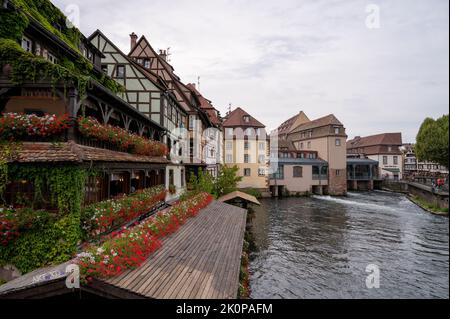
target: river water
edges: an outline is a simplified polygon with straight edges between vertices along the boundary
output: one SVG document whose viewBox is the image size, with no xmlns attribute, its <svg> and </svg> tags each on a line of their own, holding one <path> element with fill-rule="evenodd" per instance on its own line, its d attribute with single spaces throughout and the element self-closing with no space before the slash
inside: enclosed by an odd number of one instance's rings
<svg viewBox="0 0 450 319">
<path fill-rule="evenodd" d="M 320 197 L 304 198 L 270 199 L 262 200 L 262 206 L 255 209 L 256 215 L 253 221 L 255 240 L 258 250 L 252 254 L 250 263 L 252 298 L 436 298 L 449 298 L 449 221 L 447 217 L 436 216 L 424 211 L 411 202 L 403 195 L 378 191 L 370 193 L 351 193 L 345 198 Z M 367 265 L 376 265 L 379 270 L 379 288 L 368 289 L 366 283 L 367 275 L 376 276 L 376 272 L 366 272 Z"/>
</svg>

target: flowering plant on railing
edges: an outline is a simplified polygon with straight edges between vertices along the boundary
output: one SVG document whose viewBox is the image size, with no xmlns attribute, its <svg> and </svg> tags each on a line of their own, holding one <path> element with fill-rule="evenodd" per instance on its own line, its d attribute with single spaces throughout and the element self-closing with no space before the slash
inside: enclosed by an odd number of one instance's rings
<svg viewBox="0 0 450 319">
<path fill-rule="evenodd" d="M 120 274 L 127 269 L 132 269 L 138 267 L 156 250 L 162 245 L 159 239 L 173 233 L 190 217 L 196 216 L 200 210 L 209 205 L 213 198 L 210 194 L 204 193 L 200 193 L 188 199 L 178 202 L 164 213 L 160 213 L 150 218 L 141 224 L 133 228 L 124 230 L 123 232 L 114 234 L 111 238 L 104 242 L 101 247 L 91 247 L 77 256 L 78 263 L 80 267 L 80 271 L 83 278 L 89 281 L 94 277 L 103 278 L 113 277 Z"/>
<path fill-rule="evenodd" d="M 17 218 L 16 213 L 13 209 L 0 207 L 0 245 L 7 246 L 8 244 L 19 236 L 19 227 Z"/>
<path fill-rule="evenodd" d="M 138 191 L 132 195 L 120 197 L 91 205 L 83 209 L 82 214 L 82 226 L 88 237 L 93 237 L 108 232 L 149 212 L 157 206 L 157 204 L 163 202 L 166 196 L 166 189 L 162 186 L 155 187 Z"/>
<path fill-rule="evenodd" d="M 115 126 L 100 124 L 95 118 L 87 117 L 80 117 L 78 120 L 78 127 L 81 134 L 87 137 L 100 141 L 110 143 L 124 151 L 140 155 L 151 156 L 166 156 L 168 153 L 168 149 L 166 145 L 160 142 L 147 139 L 147 138 L 131 133 L 124 129 Z"/>
<path fill-rule="evenodd" d="M 34 210 L 29 208 L 0 207 L 0 245 L 7 246 L 11 242 L 18 238 L 21 233 L 34 229 L 43 228 L 46 224 L 46 223 L 54 218 L 50 213 L 40 210 Z"/>
<path fill-rule="evenodd" d="M 47 114 L 43 116 L 38 116 L 34 114 L 8 113 L 3 113 L 0 118 L 0 139 L 15 139 L 30 136 L 46 137 L 60 134 L 65 130 L 70 127 L 71 124 L 68 115 L 56 116 Z"/>
</svg>

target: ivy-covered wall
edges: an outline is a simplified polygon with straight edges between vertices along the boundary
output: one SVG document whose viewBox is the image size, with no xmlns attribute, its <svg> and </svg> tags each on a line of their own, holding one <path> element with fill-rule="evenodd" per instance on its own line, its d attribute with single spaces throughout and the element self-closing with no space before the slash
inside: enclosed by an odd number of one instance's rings
<svg viewBox="0 0 450 319">
<path fill-rule="evenodd" d="M 31 182 L 34 188 L 34 197 L 27 207 L 32 207 L 43 200 L 48 200 L 59 210 L 55 218 L 42 219 L 42 212 L 34 212 L 30 210 L 35 216 L 27 217 L 33 221 L 25 231 L 21 232 L 17 239 L 12 241 L 7 246 L 0 246 L 0 265 L 12 264 L 24 273 L 49 264 L 64 262 L 73 257 L 82 235 L 80 217 L 86 179 L 90 172 L 84 168 L 72 165 L 62 167 L 8 164 L 7 170 L 7 181 L 18 181 L 25 180 Z M 42 193 L 44 189 L 49 190 L 50 198 L 45 199 Z"/>
<path fill-rule="evenodd" d="M 78 59 L 73 61 L 63 57 L 59 59 L 59 65 L 54 64 L 41 57 L 25 52 L 19 44 L 23 34 L 29 23 L 29 16 L 35 19 L 45 28 L 57 36 L 71 47 L 78 52 L 82 35 L 77 28 L 66 28 L 66 16 L 48 0 L 11 0 L 20 10 L 18 11 L 0 9 L 0 68 L 9 63 L 12 67 L 12 81 L 18 85 L 26 81 L 37 81 L 41 79 L 51 79 L 53 84 L 60 83 L 67 85 L 74 85 L 78 89 L 80 96 L 84 98 L 86 91 L 91 80 L 99 83 L 114 93 L 124 92 L 124 87 L 101 72 L 94 71 L 92 63 L 80 54 Z M 55 25 L 62 26 L 58 30 Z"/>
</svg>

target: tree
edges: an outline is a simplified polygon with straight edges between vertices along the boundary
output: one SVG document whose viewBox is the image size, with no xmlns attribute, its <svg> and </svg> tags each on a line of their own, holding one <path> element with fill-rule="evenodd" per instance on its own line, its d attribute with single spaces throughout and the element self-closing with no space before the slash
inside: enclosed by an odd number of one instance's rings
<svg viewBox="0 0 450 319">
<path fill-rule="evenodd" d="M 426 118 L 423 123 L 416 138 L 416 142 L 415 149 L 416 155 L 420 161 L 430 161 L 444 166 L 448 168 L 449 166 L 449 115 L 445 115 L 436 120 L 430 118 Z"/>
<path fill-rule="evenodd" d="M 237 190 L 237 185 L 242 179 L 242 177 L 237 176 L 239 169 L 237 166 L 232 167 L 222 166 L 219 174 L 215 180 L 210 173 L 200 170 L 197 177 L 192 172 L 189 180 L 190 186 L 193 192 L 207 192 L 218 198 L 222 196 L 230 193 Z"/>
<path fill-rule="evenodd" d="M 215 185 L 215 192 L 218 198 L 225 195 L 237 190 L 237 185 L 242 179 L 242 177 L 238 175 L 239 168 L 236 166 L 230 167 L 226 166 L 222 166 L 219 174 L 216 180 Z"/>
</svg>

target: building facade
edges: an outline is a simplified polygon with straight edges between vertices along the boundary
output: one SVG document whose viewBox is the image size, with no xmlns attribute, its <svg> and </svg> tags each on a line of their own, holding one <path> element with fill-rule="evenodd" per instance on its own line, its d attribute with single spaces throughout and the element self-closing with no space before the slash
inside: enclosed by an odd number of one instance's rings
<svg viewBox="0 0 450 319">
<path fill-rule="evenodd" d="M 289 121 L 293 123 L 299 123 L 299 125 L 290 127 L 288 133 L 284 134 L 286 123 L 283 123 L 278 130 L 282 132 L 282 138 L 292 143 L 294 149 L 298 151 L 305 151 L 317 153 L 317 158 L 324 161 L 328 164 L 326 175 L 327 182 L 322 184 L 322 190 L 319 192 L 337 196 L 346 194 L 347 190 L 347 169 L 345 144 L 347 137 L 344 125 L 332 114 L 326 116 L 315 120 L 309 120 L 303 112 L 300 112 L 296 118 L 291 118 Z M 320 175 L 323 179 L 322 171 Z"/>
<path fill-rule="evenodd" d="M 120 85 L 102 71 L 101 62 L 105 57 L 89 40 L 80 33 L 78 41 L 68 42 L 53 33 L 25 10 L 23 14 L 29 19 L 29 23 L 21 35 L 21 41 L 14 39 L 3 39 L 3 43 L 8 42 L 10 53 L 16 55 L 9 60 L 1 61 L 2 69 L 0 76 L 0 110 L 3 121 L 19 121 L 29 128 L 25 135 L 20 133 L 20 128 L 12 125 L 2 129 L 2 134 L 9 130 L 10 138 L 19 141 L 20 146 L 7 156 L 0 149 L 0 157 L 18 172 L 31 167 L 39 171 L 67 168 L 86 170 L 93 170 L 98 173 L 87 178 L 81 205 L 100 201 L 141 189 L 164 184 L 165 180 L 164 174 L 168 161 L 166 157 L 166 147 L 158 140 L 165 132 L 165 128 L 140 112 L 116 94 L 123 91 Z M 31 177 L 26 179 L 16 180 L 12 177 L 5 186 L 4 195 L 8 205 L 27 205 L 32 202 L 39 207 L 54 209 L 51 204 L 52 191 L 42 188 Z M 95 135 L 96 130 L 128 136 L 131 142 L 148 143 L 156 148 L 150 152 L 122 146 L 119 141 L 113 140 L 107 143 L 99 136 Z M 22 63 L 35 66 L 35 77 L 30 79 L 29 74 L 21 74 L 21 78 L 17 79 L 17 63 Z M 5 1 L 2 14 L 15 14 L 22 11 L 10 2 Z M 68 30 L 64 25 L 59 27 L 62 34 L 76 31 Z M 35 203 L 35 192 L 40 192 L 39 205 Z M 93 129 L 87 133 L 85 126 Z M 74 61 L 72 66 L 66 61 Z M 57 8 L 51 7 L 57 12 Z"/>
<path fill-rule="evenodd" d="M 364 137 L 357 136 L 354 139 L 347 142 L 347 151 L 349 155 L 358 156 L 373 160 L 379 163 L 378 168 L 379 169 L 378 174 L 380 178 L 398 180 L 402 179 L 403 173 L 403 162 L 402 153 L 400 149 L 402 145 L 402 133 L 384 133 L 376 135 Z"/>
<path fill-rule="evenodd" d="M 227 114 L 223 122 L 224 138 L 223 150 L 224 158 L 224 164 L 228 166 L 236 166 L 239 168 L 238 175 L 242 177 L 242 181 L 238 185 L 239 189 L 252 188 L 266 192 L 268 189 L 268 150 L 269 144 L 264 125 L 241 108 L 238 108 Z"/>
<path fill-rule="evenodd" d="M 403 161 L 403 179 L 413 181 L 428 183 L 430 183 L 432 179 L 441 178 L 448 178 L 449 171 L 447 167 L 435 163 L 424 161 L 420 161 L 416 156 L 414 149 L 414 144 L 404 144 L 401 148 L 402 155 Z"/>
<path fill-rule="evenodd" d="M 139 64 L 124 53 L 98 29 L 89 38 L 90 42 L 102 52 L 103 56 L 101 60 L 101 70 L 109 76 L 125 87 L 125 91 L 119 96 L 151 120 L 157 123 L 166 130 L 162 135 L 155 135 L 154 138 L 160 140 L 166 144 L 170 153 L 180 141 L 180 137 L 175 134 L 175 128 L 186 127 L 188 115 L 187 111 L 179 104 L 177 99 L 173 92 L 168 89 L 167 83 L 156 74 L 144 68 L 144 64 Z M 181 161 L 169 156 L 170 162 L 165 173 L 166 188 L 171 190 L 171 196 L 176 196 L 182 193 L 185 189 L 186 181 L 185 168 Z"/>
</svg>

